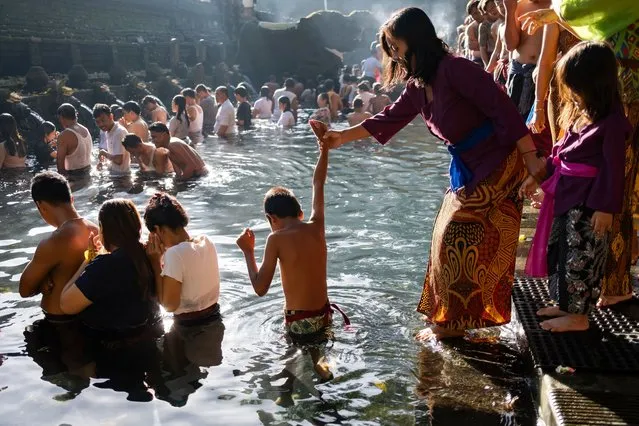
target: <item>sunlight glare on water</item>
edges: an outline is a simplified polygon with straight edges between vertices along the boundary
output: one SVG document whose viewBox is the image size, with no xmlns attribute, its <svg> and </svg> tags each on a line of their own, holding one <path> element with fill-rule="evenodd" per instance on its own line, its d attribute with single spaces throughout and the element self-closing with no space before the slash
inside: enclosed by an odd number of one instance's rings
<svg viewBox="0 0 639 426">
<path fill-rule="evenodd" d="M 223 323 L 192 339 L 176 368 L 168 368 L 162 341 L 156 344 L 163 386 L 145 380 L 141 385 L 150 396 L 148 403 L 131 402 L 133 393 L 104 388 L 104 379 L 81 379 L 82 374 L 35 362 L 24 341 L 23 330 L 41 316 L 37 298 L 20 300 L 17 290 L 19 275 L 42 237 L 52 230 L 41 219 L 29 196 L 29 181 L 33 172 L 1 177 L 0 186 L 0 410 L 3 424 L 115 424 L 119 425 L 162 424 L 422 424 L 429 415 L 454 418 L 456 410 L 467 418 L 485 419 L 482 424 L 512 424 L 513 412 L 519 424 L 531 424 L 528 406 L 513 407 L 512 396 L 527 393 L 512 335 L 506 332 L 497 344 L 418 345 L 412 337 L 422 323 L 415 309 L 421 291 L 433 222 L 447 184 L 448 153 L 419 123 L 408 127 L 386 147 L 365 140 L 331 152 L 326 196 L 329 296 L 350 316 L 353 326 L 345 330 L 340 315 L 335 316 L 335 342 L 328 344 L 327 355 L 335 380 L 320 384 L 304 351 L 289 346 L 283 336 L 283 296 L 278 276 L 268 296 L 257 298 L 248 279 L 244 260 L 234 241 L 244 226 L 256 230 L 258 259 L 269 229 L 261 208 L 264 194 L 273 184 L 289 187 L 297 194 L 307 214 L 310 210 L 311 177 L 317 157 L 315 142 L 306 124 L 287 132 L 263 126 L 227 143 L 211 138 L 197 147 L 212 170 L 209 176 L 198 182 L 176 183 L 171 178 L 144 180 L 140 176 L 114 181 L 105 172 L 95 172 L 88 185 L 74 191 L 76 208 L 94 222 L 101 202 L 116 197 L 131 198 L 142 211 L 147 199 L 159 189 L 176 195 L 188 210 L 191 235 L 205 233 L 215 241 L 219 256 Z M 214 347 L 222 336 L 221 355 Z"/>
</svg>

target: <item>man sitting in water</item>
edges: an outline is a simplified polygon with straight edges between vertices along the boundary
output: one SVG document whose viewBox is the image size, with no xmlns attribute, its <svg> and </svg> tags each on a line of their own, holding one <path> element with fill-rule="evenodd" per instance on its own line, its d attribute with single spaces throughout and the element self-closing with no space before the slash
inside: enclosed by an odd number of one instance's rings
<svg viewBox="0 0 639 426">
<path fill-rule="evenodd" d="M 217 110 L 217 106 L 215 100 L 211 94 L 209 88 L 203 84 L 199 84 L 195 89 L 199 102 L 199 104 L 203 112 L 203 121 L 202 132 L 205 137 L 211 134 L 213 134 L 216 120 Z"/>
<path fill-rule="evenodd" d="M 214 133 L 219 137 L 223 138 L 232 135 L 236 133 L 236 127 L 235 110 L 229 99 L 229 95 L 227 87 L 221 86 L 215 89 L 215 96 L 218 106 L 216 120 L 214 128 Z"/>
<path fill-rule="evenodd" d="M 135 134 L 128 134 L 122 141 L 123 146 L 138 163 L 142 172 L 153 172 L 159 174 L 164 174 L 174 172 L 169 159 L 169 151 L 164 148 L 157 148 L 152 143 L 144 142 Z"/>
<path fill-rule="evenodd" d="M 55 172 L 44 172 L 36 175 L 32 180 L 31 189 L 32 197 L 41 216 L 46 223 L 56 228 L 54 232 L 39 243 L 32 259 L 27 265 L 20 278 L 19 291 L 22 297 L 32 297 L 42 292 L 41 306 L 47 319 L 54 322 L 70 321 L 73 317 L 66 316 L 60 308 L 60 296 L 65 285 L 74 275 L 85 259 L 84 254 L 88 247 L 90 234 L 99 234 L 99 227 L 81 217 L 75 209 L 70 188 L 65 178 Z"/>
<path fill-rule="evenodd" d="M 161 104 L 158 98 L 150 95 L 146 95 L 142 101 L 143 106 L 150 115 L 151 122 L 160 122 L 166 124 L 168 120 L 168 113 L 164 107 Z"/>
<path fill-rule="evenodd" d="M 171 137 L 167 125 L 160 123 L 153 123 L 149 128 L 151 135 L 151 139 L 157 148 L 164 148 L 168 150 L 170 161 L 175 171 L 176 175 L 179 179 L 186 179 L 203 176 L 208 173 L 206 165 L 198 153 L 190 146 L 180 139 Z"/>
<path fill-rule="evenodd" d="M 127 134 L 127 130 L 119 122 L 115 121 L 110 106 L 103 104 L 95 104 L 93 110 L 93 114 L 96 124 L 101 131 L 100 136 L 100 146 L 105 148 L 100 149 L 100 157 L 105 158 L 110 161 L 110 171 L 115 174 L 125 174 L 129 173 L 130 165 L 130 154 L 123 148 L 122 141 Z"/>
<path fill-rule="evenodd" d="M 58 118 L 61 126 L 64 130 L 58 135 L 57 142 L 57 152 L 56 159 L 58 172 L 63 174 L 77 172 L 84 172 L 90 170 L 91 164 L 92 138 L 88 129 L 77 122 L 77 111 L 73 105 L 67 103 L 60 105 L 57 111 Z"/>
<path fill-rule="evenodd" d="M 355 126 L 361 123 L 368 118 L 372 117 L 372 114 L 367 111 L 364 111 L 364 102 L 359 96 L 355 98 L 353 104 L 354 112 L 350 113 L 347 118 L 348 118 L 349 126 Z"/>
<path fill-rule="evenodd" d="M 149 142 L 148 124 L 141 118 L 141 109 L 138 103 L 134 101 L 129 101 L 122 106 L 123 114 L 123 118 L 122 123 L 129 133 L 137 134 L 143 142 Z"/>
</svg>

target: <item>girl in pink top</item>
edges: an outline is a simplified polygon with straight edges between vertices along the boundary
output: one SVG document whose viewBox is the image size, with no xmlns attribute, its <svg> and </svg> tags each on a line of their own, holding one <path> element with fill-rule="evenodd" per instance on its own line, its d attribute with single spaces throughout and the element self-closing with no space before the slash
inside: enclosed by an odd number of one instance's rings
<svg viewBox="0 0 639 426">
<path fill-rule="evenodd" d="M 548 178 L 542 185 L 545 194 L 526 270 L 531 275 L 548 275 L 550 295 L 560 305 L 541 309 L 536 313 L 542 317 L 555 317 L 540 323 L 542 328 L 553 332 L 576 331 L 589 329 L 588 314 L 599 298 L 609 249 L 609 232 L 613 223 L 613 215 L 621 213 L 624 199 L 625 143 L 632 130 L 623 110 L 617 77 L 617 62 L 612 50 L 604 43 L 584 42 L 573 48 L 558 64 L 556 73 L 562 101 L 561 105 L 560 126 L 567 131 L 564 137 L 553 149 L 553 154 L 547 159 Z M 521 188 L 520 194 L 530 196 L 537 188 L 537 183 L 529 177 Z M 623 250 L 623 240 L 616 244 L 612 243 L 612 249 Z"/>
</svg>

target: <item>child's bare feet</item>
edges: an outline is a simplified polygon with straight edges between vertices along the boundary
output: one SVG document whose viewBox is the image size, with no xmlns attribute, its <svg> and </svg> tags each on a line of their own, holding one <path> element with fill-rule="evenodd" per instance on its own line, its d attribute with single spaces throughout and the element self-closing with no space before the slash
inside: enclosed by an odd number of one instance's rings
<svg viewBox="0 0 639 426">
<path fill-rule="evenodd" d="M 551 319 L 540 323 L 540 327 L 545 330 L 552 332 L 560 332 L 583 331 L 587 330 L 589 326 L 588 316 L 584 315 L 571 314 Z"/>
<path fill-rule="evenodd" d="M 536 316 L 551 317 L 559 317 L 569 315 L 569 313 L 559 310 L 561 309 L 557 306 L 550 306 L 552 307 L 547 307 L 539 309 L 536 314 L 538 315 Z"/>
<path fill-rule="evenodd" d="M 465 330 L 457 330 L 449 329 L 433 325 L 422 330 L 418 332 L 416 336 L 416 340 L 424 342 L 424 341 L 435 340 L 440 340 L 449 338 L 462 337 L 465 335 Z"/>
<path fill-rule="evenodd" d="M 633 296 L 632 292 L 630 294 L 622 296 L 601 296 L 597 303 L 597 307 L 600 308 L 608 307 L 625 301 L 630 300 Z"/>
</svg>

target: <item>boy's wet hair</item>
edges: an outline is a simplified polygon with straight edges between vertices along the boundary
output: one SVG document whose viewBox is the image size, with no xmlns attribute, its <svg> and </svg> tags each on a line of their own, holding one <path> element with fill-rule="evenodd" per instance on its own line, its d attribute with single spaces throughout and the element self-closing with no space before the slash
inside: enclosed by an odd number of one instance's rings
<svg viewBox="0 0 639 426">
<path fill-rule="evenodd" d="M 274 187 L 267 192 L 264 201 L 264 209 L 266 214 L 280 218 L 298 218 L 302 212 L 302 210 L 299 202 L 292 191 L 283 187 Z"/>
<path fill-rule="evenodd" d="M 93 110 L 93 115 L 94 119 L 96 119 L 103 115 L 107 115 L 107 116 L 112 114 L 112 110 L 111 107 L 105 104 L 104 104 L 99 103 L 94 105 Z"/>
<path fill-rule="evenodd" d="M 150 232 L 154 232 L 157 226 L 165 226 L 173 230 L 186 227 L 189 221 L 188 216 L 181 204 L 178 202 L 176 198 L 165 193 L 159 192 L 152 196 L 148 203 L 144 213 L 144 220 L 147 228 Z"/>
<path fill-rule="evenodd" d="M 71 190 L 67 180 L 65 177 L 55 172 L 47 171 L 38 174 L 31 180 L 31 194 L 34 202 L 48 202 L 55 205 L 60 204 L 71 203 Z"/>
<path fill-rule="evenodd" d="M 133 101 L 127 101 L 122 107 L 123 111 L 126 112 L 133 112 L 137 115 L 141 115 L 141 110 L 140 106 L 137 102 Z"/>
<path fill-rule="evenodd" d="M 356 97 L 353 102 L 353 107 L 357 109 L 358 108 L 363 108 L 364 105 L 363 100 L 362 98 L 358 97 Z"/>
</svg>

